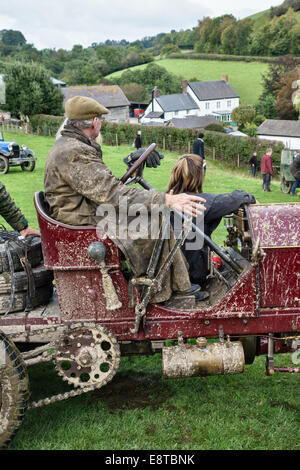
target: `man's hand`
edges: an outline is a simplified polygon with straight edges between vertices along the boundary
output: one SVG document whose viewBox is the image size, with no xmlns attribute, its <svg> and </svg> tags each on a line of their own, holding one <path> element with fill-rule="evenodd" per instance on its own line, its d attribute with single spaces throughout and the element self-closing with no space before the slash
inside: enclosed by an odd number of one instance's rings
<svg viewBox="0 0 300 470">
<path fill-rule="evenodd" d="M 149 168 L 155 168 L 160 165 L 160 160 L 164 158 L 164 155 L 155 150 L 153 150 L 149 155 L 147 158 L 146 162 L 146 166 Z M 123 160 L 126 164 L 126 165 L 130 167 L 135 161 L 137 161 L 140 156 L 145 152 L 146 148 L 140 148 L 123 159 Z"/>
<path fill-rule="evenodd" d="M 194 217 L 198 215 L 202 215 L 206 209 L 201 203 L 207 202 L 206 200 L 197 196 L 189 195 L 185 193 L 181 193 L 176 195 L 166 194 L 165 204 L 169 207 L 180 211 L 186 214 L 188 214 Z"/>
<path fill-rule="evenodd" d="M 21 235 L 25 238 L 30 235 L 40 236 L 40 233 L 39 232 L 35 230 L 30 228 L 31 227 L 27 227 L 27 228 L 21 231 L 20 232 Z"/>
</svg>

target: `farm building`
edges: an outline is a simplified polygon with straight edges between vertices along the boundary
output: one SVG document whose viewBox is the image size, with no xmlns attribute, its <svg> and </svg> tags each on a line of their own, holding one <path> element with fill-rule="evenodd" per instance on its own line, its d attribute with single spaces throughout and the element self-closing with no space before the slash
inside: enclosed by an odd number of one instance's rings
<svg viewBox="0 0 300 470">
<path fill-rule="evenodd" d="M 67 87 L 60 89 L 65 97 L 64 101 L 64 105 L 67 100 L 75 96 L 81 96 L 93 98 L 104 106 L 109 110 L 109 113 L 103 116 L 104 120 L 118 122 L 129 122 L 129 109 L 130 103 L 119 86 L 114 85 L 112 86 L 81 86 Z"/>
<path fill-rule="evenodd" d="M 201 117 L 211 115 L 220 121 L 230 122 L 232 110 L 239 106 L 239 96 L 229 83 L 227 74 L 221 80 L 215 81 L 189 82 L 186 80 L 182 80 L 182 94 L 176 94 L 159 96 L 158 90 L 154 90 L 151 101 L 144 115 L 141 119 L 143 124 L 153 121 L 163 124 L 175 118 L 184 118 L 187 116 L 196 116 Z"/>
<path fill-rule="evenodd" d="M 257 134 L 258 138 L 264 139 L 268 140 L 279 141 L 283 143 L 287 149 L 296 150 L 300 150 L 300 121 L 282 120 L 272 120 L 268 119 L 261 124 L 257 130 Z"/>
</svg>

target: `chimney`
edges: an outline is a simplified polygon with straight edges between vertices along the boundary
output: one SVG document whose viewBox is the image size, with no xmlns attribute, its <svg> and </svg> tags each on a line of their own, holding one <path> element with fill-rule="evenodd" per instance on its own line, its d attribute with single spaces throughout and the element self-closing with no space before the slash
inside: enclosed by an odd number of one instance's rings
<svg viewBox="0 0 300 470">
<path fill-rule="evenodd" d="M 229 83 L 229 78 L 227 74 L 226 74 L 222 76 L 221 80 L 226 81 L 224 82 Z"/>
<path fill-rule="evenodd" d="M 186 79 L 183 79 L 182 82 L 182 93 L 186 95 L 187 94 L 187 90 L 188 82 Z"/>
<path fill-rule="evenodd" d="M 158 98 L 159 96 L 159 91 L 157 87 L 155 85 L 155 87 L 152 91 L 152 113 L 154 110 L 154 99 Z"/>
</svg>

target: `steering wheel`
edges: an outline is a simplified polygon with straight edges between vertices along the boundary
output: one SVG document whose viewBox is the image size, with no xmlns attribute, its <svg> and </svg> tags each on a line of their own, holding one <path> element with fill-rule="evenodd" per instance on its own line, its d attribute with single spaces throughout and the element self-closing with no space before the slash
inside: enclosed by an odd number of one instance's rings
<svg viewBox="0 0 300 470">
<path fill-rule="evenodd" d="M 150 189 L 151 186 L 143 179 L 143 164 L 146 160 L 152 151 L 155 149 L 156 145 L 155 143 L 152 143 L 139 158 L 127 171 L 121 179 L 120 181 L 124 184 L 127 183 L 128 185 L 128 181 L 131 177 L 130 184 L 132 184 L 138 182 L 146 189 Z"/>
</svg>

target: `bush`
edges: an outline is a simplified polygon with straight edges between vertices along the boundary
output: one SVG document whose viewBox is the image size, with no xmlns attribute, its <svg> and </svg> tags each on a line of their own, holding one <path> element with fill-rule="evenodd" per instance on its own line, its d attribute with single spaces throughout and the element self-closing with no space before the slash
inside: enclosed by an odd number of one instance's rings
<svg viewBox="0 0 300 470">
<path fill-rule="evenodd" d="M 64 116 L 59 116 L 43 115 L 34 115 L 30 117 L 30 123 L 31 129 L 34 134 L 49 136 L 55 136 L 60 126 L 64 120 Z"/>
<path fill-rule="evenodd" d="M 226 133 L 226 132 L 222 124 L 214 123 L 209 123 L 205 128 L 205 130 L 208 130 L 218 132 Z"/>
</svg>

